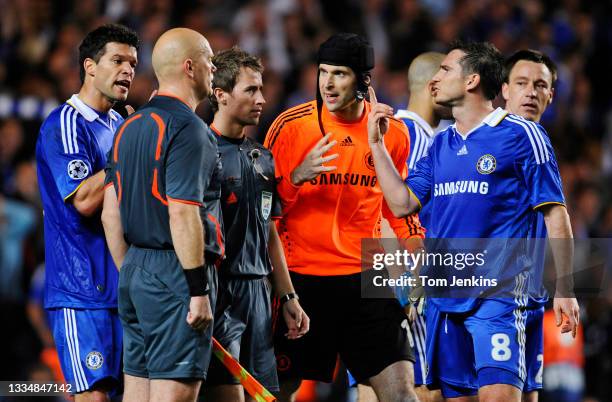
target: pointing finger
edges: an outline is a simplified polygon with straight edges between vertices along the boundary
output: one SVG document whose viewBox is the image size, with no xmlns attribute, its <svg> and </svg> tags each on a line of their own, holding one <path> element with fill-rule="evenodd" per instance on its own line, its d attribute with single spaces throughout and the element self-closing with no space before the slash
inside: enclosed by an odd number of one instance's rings
<svg viewBox="0 0 612 402">
<path fill-rule="evenodd" d="M 375 92 L 372 86 L 370 86 L 369 85 L 368 90 L 370 101 L 373 107 L 374 106 L 378 103 L 377 100 Z"/>
</svg>

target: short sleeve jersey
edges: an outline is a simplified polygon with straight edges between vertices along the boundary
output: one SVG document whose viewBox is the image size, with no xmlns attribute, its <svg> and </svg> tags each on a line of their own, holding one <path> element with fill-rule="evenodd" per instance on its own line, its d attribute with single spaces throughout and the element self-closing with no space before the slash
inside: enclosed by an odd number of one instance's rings
<svg viewBox="0 0 612 402">
<path fill-rule="evenodd" d="M 269 274 L 272 269 L 268 252 L 269 227 L 272 220 L 280 217 L 281 213 L 280 201 L 276 191 L 276 182 L 274 172 L 274 163 L 271 152 L 259 144 L 247 137 L 236 139 L 223 136 L 211 126 L 217 137 L 223 169 L 221 204 L 223 214 L 223 224 L 226 236 L 226 256 L 220 268 L 220 275 L 239 276 L 264 276 Z"/>
<path fill-rule="evenodd" d="M 107 114 L 95 111 L 74 95 L 66 102 L 53 111 L 42 124 L 36 146 L 37 173 L 44 213 L 45 251 L 46 267 L 45 308 L 69 307 L 74 308 L 112 308 L 117 306 L 116 290 L 118 278 L 117 271 L 105 241 L 104 232 L 98 215 L 90 218 L 80 215 L 70 200 L 84 181 L 105 167 L 107 153 L 111 146 L 114 132 L 123 120 L 119 114 L 112 110 Z"/>
<path fill-rule="evenodd" d="M 561 180 L 553 149 L 548 136 L 541 126 L 498 108 L 486 117 L 481 124 L 462 137 L 452 125 L 436 137 L 427 155 L 418 162 L 415 170 L 405 182 L 422 205 L 430 204 L 431 218 L 428 237 L 435 238 L 526 239 L 543 236 L 538 208 L 548 204 L 565 204 Z M 488 263 L 489 277 L 497 277 L 500 281 L 511 280 L 515 272 L 502 264 L 495 267 Z M 436 299 L 437 303 L 447 304 L 446 311 L 465 311 L 471 307 L 470 303 L 453 307 L 453 299 Z M 534 266 L 537 271 L 542 267 Z"/>
<path fill-rule="evenodd" d="M 117 132 L 110 154 L 106 175 L 107 184 L 113 183 L 118 198 L 125 239 L 128 244 L 144 248 L 163 249 L 173 249 L 169 223 L 168 200 L 199 206 L 205 234 L 206 263 L 217 263 L 224 252 L 224 246 L 220 203 L 220 193 L 221 165 L 215 137 L 206 124 L 183 101 L 170 96 L 158 95 L 127 119 Z"/>
</svg>

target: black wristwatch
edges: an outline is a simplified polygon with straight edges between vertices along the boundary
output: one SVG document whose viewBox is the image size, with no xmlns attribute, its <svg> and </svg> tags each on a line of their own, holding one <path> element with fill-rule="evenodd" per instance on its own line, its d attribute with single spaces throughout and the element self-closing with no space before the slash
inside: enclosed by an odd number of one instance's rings
<svg viewBox="0 0 612 402">
<path fill-rule="evenodd" d="M 299 298 L 297 294 L 295 293 L 289 293 L 285 295 L 280 297 L 281 306 L 283 305 L 290 300 L 293 299 L 299 300 Z"/>
</svg>

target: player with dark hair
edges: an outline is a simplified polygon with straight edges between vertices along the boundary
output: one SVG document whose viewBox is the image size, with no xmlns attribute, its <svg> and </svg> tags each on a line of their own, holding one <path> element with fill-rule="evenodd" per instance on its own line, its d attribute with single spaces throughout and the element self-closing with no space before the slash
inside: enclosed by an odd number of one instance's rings
<svg viewBox="0 0 612 402">
<path fill-rule="evenodd" d="M 152 64 L 159 83 L 158 93 L 124 123 L 116 135 L 110 153 L 102 219 L 109 247 L 116 264 L 121 267 L 119 282 L 119 312 L 124 332 L 124 362 L 125 384 L 124 401 L 194 401 L 207 372 L 212 350 L 212 324 L 217 281 L 216 268 L 224 254 L 223 232 L 220 207 L 221 168 L 215 136 L 195 113 L 196 107 L 212 93 L 212 78 L 215 68 L 211 61 L 213 53 L 206 38 L 197 32 L 186 28 L 174 28 L 162 34 L 155 44 L 152 55 Z"/>
<path fill-rule="evenodd" d="M 545 54 L 535 50 L 527 49 L 518 51 L 506 60 L 505 67 L 504 83 L 502 85 L 502 94 L 506 104 L 505 109 L 528 120 L 539 122 L 546 108 L 552 103 L 557 76 L 557 69 L 555 63 Z"/>
<path fill-rule="evenodd" d="M 505 63 L 505 77 L 502 86 L 502 94 L 506 102 L 506 110 L 525 119 L 539 123 L 541 118 L 547 107 L 552 102 L 557 74 L 557 68 L 553 61 L 545 54 L 535 50 L 528 49 L 518 51 L 508 58 Z M 538 334 L 539 342 L 527 343 L 526 354 L 527 376 L 524 389 L 523 402 L 538 402 L 538 390 L 542 389 L 543 347 L 543 338 L 542 340 L 545 301 L 538 302 L 531 299 L 527 308 L 526 333 Z M 544 227 L 543 217 L 540 213 L 537 218 L 537 225 Z M 546 236 L 544 231 L 541 236 Z"/>
<path fill-rule="evenodd" d="M 291 283 L 281 243 L 274 221 L 281 217 L 281 208 L 274 177 L 274 162 L 270 151 L 246 136 L 246 127 L 258 125 L 264 104 L 262 76 L 263 67 L 259 59 L 235 47 L 220 52 L 212 58 L 217 69 L 213 81 L 213 92 L 210 97 L 215 113 L 211 129 L 216 133 L 223 169 L 221 201 L 226 239 L 226 257 L 219 269 L 219 287 L 215 315 L 214 337 L 270 392 L 279 392 L 272 335 L 271 303 L 268 276 L 272 279 L 275 291 L 282 304 L 282 313 L 288 328 L 288 339 L 294 339 L 306 334 L 310 322 L 301 308 Z M 244 401 L 244 390 L 217 359 L 213 359 L 209 369 L 206 388 L 206 400 L 223 401 Z"/>
<path fill-rule="evenodd" d="M 429 298 L 427 309 L 429 383 L 440 386 L 444 397 L 452 401 L 481 401 L 520 401 L 527 375 L 526 362 L 526 345 L 542 340 L 525 331 L 529 299 L 545 298 L 541 278 L 537 277 L 538 263 L 522 265 L 526 259 L 507 257 L 511 252 L 523 252 L 512 239 L 531 239 L 540 237 L 537 216 L 542 213 L 549 238 L 572 239 L 569 217 L 565 208 L 560 176 L 550 141 L 542 127 L 491 105 L 501 86 L 503 78 L 503 59 L 495 47 L 488 43 L 456 42 L 442 62 L 440 69 L 434 77 L 434 98 L 437 103 L 451 108 L 456 122 L 435 138 L 427 154 L 406 181 L 397 173 L 384 146 L 383 138 L 390 116 L 380 110 L 369 130 L 369 139 L 379 181 L 387 201 L 397 217 L 415 212 L 423 205 L 430 203 L 432 218 L 427 236 L 438 239 L 480 239 L 478 250 L 489 249 L 488 261 L 482 269 L 488 278 L 495 278 L 501 285 L 498 290 L 512 288 L 511 297 L 497 297 L 495 293 L 479 298 L 480 292 L 490 290 L 477 285 L 462 288 L 460 293 L 445 288 L 437 297 Z M 553 247 L 558 277 L 554 306 L 559 326 L 565 317 L 561 331 L 576 333 L 579 307 L 573 294 L 571 275 L 572 247 Z M 444 270 L 442 275 L 460 275 L 454 270 Z"/>
<path fill-rule="evenodd" d="M 409 92 L 408 109 L 398 109 L 394 117 L 401 120 L 406 124 L 410 137 L 411 150 L 407 162 L 409 171 L 414 170 L 418 161 L 425 156 L 436 134 L 435 129 L 442 119 L 450 119 L 452 116 L 449 108 L 436 104 L 433 99 L 433 83 L 431 79 L 437 72 L 445 55 L 437 52 L 427 52 L 419 55 L 410 63 L 407 74 Z M 411 288 L 407 286 L 400 286 L 395 289 L 398 299 L 409 315 L 415 353 L 414 380 L 417 394 L 421 402 L 432 402 L 439 401 L 441 397 L 439 390 L 428 390 L 426 386 L 427 369 L 426 348 L 426 328 L 424 312 L 424 300 L 422 288 Z M 371 389 L 364 385 L 358 385 L 360 402 L 377 400 Z M 426 207 L 420 210 L 418 216 L 421 224 L 426 230 L 431 217 Z M 384 238 L 394 238 L 393 232 L 384 224 L 382 234 Z M 420 242 L 415 246 L 423 248 L 424 244 Z M 352 377 L 349 372 L 349 382 L 352 386 Z"/>
<path fill-rule="evenodd" d="M 85 65 L 86 59 L 90 59 L 99 64 L 100 59 L 108 52 L 107 44 L 111 42 L 130 45 L 131 47 L 138 48 L 139 44 L 139 39 L 133 31 L 123 26 L 116 24 L 107 24 L 96 29 L 86 36 L 79 46 L 79 67 L 81 83 L 84 83 L 87 73 Z"/>
<path fill-rule="evenodd" d="M 417 401 L 412 382 L 414 357 L 409 344 L 407 317 L 389 289 L 387 299 L 361 298 L 362 268 L 361 253 L 362 239 L 380 237 L 380 219 L 385 216 L 400 239 L 424 235 L 417 220 L 395 219 L 384 202 L 376 177 L 367 142 L 367 126 L 371 116 L 371 106 L 365 99 L 370 81 L 370 70 L 374 68 L 374 50 L 366 40 L 356 34 L 340 33 L 332 36 L 320 46 L 318 53 L 318 84 L 316 100 L 291 108 L 279 116 L 268 131 L 265 144 L 273 153 L 276 165 L 277 188 L 283 207 L 283 215 L 279 222 L 279 232 L 284 248 L 292 280 L 303 306 L 313 322 L 310 332 L 298 340 L 288 341 L 283 335 L 288 331 L 281 321 L 276 323 L 275 346 L 281 389 L 281 400 L 292 400 L 302 378 L 331 382 L 338 354 L 358 382 L 371 384 L 380 401 Z M 409 147 L 408 133 L 404 124 L 397 120 L 390 120 L 387 146 L 397 169 L 405 173 Z M 327 155 L 333 147 L 335 154 Z"/>
<path fill-rule="evenodd" d="M 117 288 L 118 274 L 106 244 L 99 216 L 103 201 L 104 171 L 107 153 L 111 147 L 113 134 L 124 119 L 111 107 L 117 102 L 126 100 L 137 62 L 138 39 L 135 33 L 123 26 L 110 24 L 99 27 L 85 37 L 80 47 L 80 67 L 83 84 L 79 92 L 51 113 L 42 125 L 36 147 L 38 178 L 44 211 L 46 272 L 45 291 L 45 308 L 49 311 L 50 323 L 64 374 L 77 400 L 107 400 L 107 392 L 115 389 L 120 379 L 122 336 L 117 310 Z"/>
</svg>

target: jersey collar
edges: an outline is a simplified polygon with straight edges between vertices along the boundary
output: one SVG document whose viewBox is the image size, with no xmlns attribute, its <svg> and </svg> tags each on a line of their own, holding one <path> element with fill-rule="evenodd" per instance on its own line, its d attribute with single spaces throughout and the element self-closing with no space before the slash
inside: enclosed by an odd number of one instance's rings
<svg viewBox="0 0 612 402">
<path fill-rule="evenodd" d="M 472 129 L 464 135 L 458 132 L 456 128 L 456 123 L 453 123 L 451 126 L 454 132 L 460 136 L 465 140 L 471 134 L 477 130 L 485 124 L 491 127 L 497 126 L 506 116 L 508 112 L 500 107 L 499 107 L 493 111 L 483 119 L 481 123 Z"/>
<path fill-rule="evenodd" d="M 434 136 L 434 131 L 432 127 L 422 118 L 417 114 L 409 110 L 399 109 L 394 117 L 399 119 L 406 118 L 414 121 L 420 125 L 430 138 Z"/>
<path fill-rule="evenodd" d="M 78 98 L 77 94 L 73 94 L 71 98 L 66 102 L 75 108 L 89 123 L 99 118 L 99 114 L 92 108 L 87 105 L 81 100 Z M 118 119 L 113 109 L 109 110 L 109 115 L 112 120 L 115 121 Z M 106 123 L 100 119 L 100 121 L 106 125 Z"/>
<path fill-rule="evenodd" d="M 505 117 L 508 113 L 507 111 L 500 107 L 496 109 L 487 116 L 485 118 L 482 123 L 489 125 L 490 127 L 494 127 L 498 125 Z"/>
</svg>

